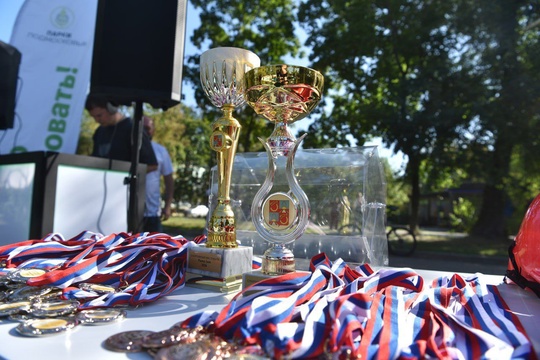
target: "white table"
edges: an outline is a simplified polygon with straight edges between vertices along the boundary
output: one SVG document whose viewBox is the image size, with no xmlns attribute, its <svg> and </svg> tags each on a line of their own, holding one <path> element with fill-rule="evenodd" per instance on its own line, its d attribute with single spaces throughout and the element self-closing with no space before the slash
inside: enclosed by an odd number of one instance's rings
<svg viewBox="0 0 540 360">
<path fill-rule="evenodd" d="M 221 310 L 229 301 L 234 294 L 225 295 L 191 287 L 184 287 L 173 294 L 160 299 L 154 303 L 132 310 L 128 310 L 127 318 L 120 322 L 108 325 L 94 326 L 78 326 L 69 333 L 37 338 L 19 336 L 15 329 L 16 323 L 5 321 L 0 321 L 0 360 L 7 359 L 11 360 L 36 358 L 41 360 L 76 359 L 80 360 L 89 359 L 95 360 L 118 359 L 150 359 L 146 353 L 132 353 L 126 354 L 109 351 L 103 348 L 102 343 L 107 337 L 120 332 L 132 330 L 144 330 L 159 331 L 164 330 L 192 315 L 204 310 Z M 486 282 L 493 284 L 500 284 L 498 288 L 511 310 L 515 311 L 531 339 L 536 352 L 540 357 L 540 333 L 537 328 L 540 323 L 540 300 L 531 292 L 524 291 L 517 286 L 503 284 L 503 276 L 483 275 Z M 453 273 L 422 270 L 416 270 L 427 282 L 435 278 Z"/>
</svg>

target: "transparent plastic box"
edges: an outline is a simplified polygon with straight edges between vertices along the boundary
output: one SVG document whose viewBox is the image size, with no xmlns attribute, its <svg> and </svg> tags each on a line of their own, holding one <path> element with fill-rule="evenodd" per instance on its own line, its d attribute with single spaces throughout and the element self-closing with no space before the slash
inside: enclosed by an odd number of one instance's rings
<svg viewBox="0 0 540 360">
<path fill-rule="evenodd" d="M 340 258 L 349 263 L 368 263 L 375 267 L 388 266 L 388 249 L 385 230 L 386 184 L 383 168 L 379 158 L 376 146 L 322 149 L 302 149 L 297 151 L 294 163 L 295 177 L 310 201 L 310 213 L 309 224 L 303 235 L 287 246 L 294 254 L 298 269 L 306 269 L 312 257 L 323 252 L 332 260 Z M 251 219 L 252 200 L 265 179 L 268 167 L 268 158 L 265 152 L 253 153 L 237 153 L 234 160 L 230 192 L 231 202 L 235 215 L 237 227 L 237 240 L 241 245 L 252 246 L 254 255 L 261 256 L 270 245 L 256 232 Z M 279 157 L 272 192 L 280 191 L 287 192 L 289 188 L 285 175 L 286 157 Z M 212 189 L 209 199 L 209 208 L 213 209 L 216 203 L 218 174 L 215 166 L 212 171 Z"/>
</svg>

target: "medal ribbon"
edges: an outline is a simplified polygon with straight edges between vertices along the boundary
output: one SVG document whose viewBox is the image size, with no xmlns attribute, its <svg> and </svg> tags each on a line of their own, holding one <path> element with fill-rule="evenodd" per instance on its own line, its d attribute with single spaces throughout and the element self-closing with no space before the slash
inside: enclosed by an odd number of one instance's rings
<svg viewBox="0 0 540 360">
<path fill-rule="evenodd" d="M 63 298 L 73 298 L 82 301 L 81 309 L 122 305 L 136 305 L 155 300 L 184 285 L 187 265 L 187 249 L 194 244 L 181 237 L 174 237 L 158 233 L 139 233 L 132 235 L 123 233 L 106 236 L 89 232 L 84 232 L 67 241 L 60 234 L 52 234 L 41 240 L 32 240 L 0 247 L 0 257 L 9 268 L 37 267 L 51 270 L 40 276 L 27 280 L 28 286 L 52 286 L 64 289 Z M 73 286 L 81 282 L 86 282 L 112 286 L 121 290 L 114 293 L 101 294 L 91 291 L 79 289 Z"/>
<path fill-rule="evenodd" d="M 290 358 L 295 359 L 320 357 L 329 352 L 338 357 L 378 359 L 397 358 L 407 359 L 432 358 L 462 359 L 467 358 L 528 358 L 534 355 L 530 343 L 516 318 L 507 309 L 495 288 L 485 285 L 478 276 L 465 279 L 457 274 L 449 278 L 441 277 L 427 286 L 417 273 L 410 269 L 381 269 L 376 272 L 366 265 L 352 269 L 339 260 L 332 264 L 322 253 L 313 258 L 310 267 L 312 274 L 297 272 L 263 280 L 240 293 L 220 312 L 204 312 L 183 321 L 183 327 L 206 326 L 215 321 L 215 332 L 223 338 L 236 341 L 245 339 L 246 344 L 258 344 L 273 358 Z"/>
</svg>

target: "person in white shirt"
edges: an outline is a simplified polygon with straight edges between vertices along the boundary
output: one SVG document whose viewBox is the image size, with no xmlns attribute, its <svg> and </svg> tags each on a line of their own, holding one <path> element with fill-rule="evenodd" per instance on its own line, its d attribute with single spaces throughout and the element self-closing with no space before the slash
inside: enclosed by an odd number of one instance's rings
<svg viewBox="0 0 540 360">
<path fill-rule="evenodd" d="M 144 216 L 143 231 L 150 232 L 163 232 L 162 224 L 162 220 L 167 220 L 171 215 L 171 205 L 173 200 L 174 190 L 173 167 L 170 156 L 166 148 L 162 145 L 152 141 L 151 143 L 158 162 L 158 170 L 147 174 L 146 179 L 146 199 Z M 155 131 L 155 125 L 152 118 L 145 116 L 143 118 L 143 125 L 151 140 Z M 165 186 L 164 199 L 164 205 L 161 209 L 161 199 L 160 184 L 161 176 L 163 176 Z"/>
</svg>

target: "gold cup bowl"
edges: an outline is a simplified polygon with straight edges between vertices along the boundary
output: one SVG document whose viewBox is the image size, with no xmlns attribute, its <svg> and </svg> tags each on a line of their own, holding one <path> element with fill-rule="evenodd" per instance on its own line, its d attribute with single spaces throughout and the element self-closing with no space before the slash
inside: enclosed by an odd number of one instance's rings
<svg viewBox="0 0 540 360">
<path fill-rule="evenodd" d="M 308 116 L 321 100 L 324 83 L 324 77 L 320 72 L 306 67 L 281 64 L 257 67 L 247 72 L 244 77 L 246 102 L 254 109 L 256 113 L 263 116 L 275 125 L 274 131 L 267 140 L 274 156 L 286 155 L 296 139 L 287 126 Z"/>
</svg>

